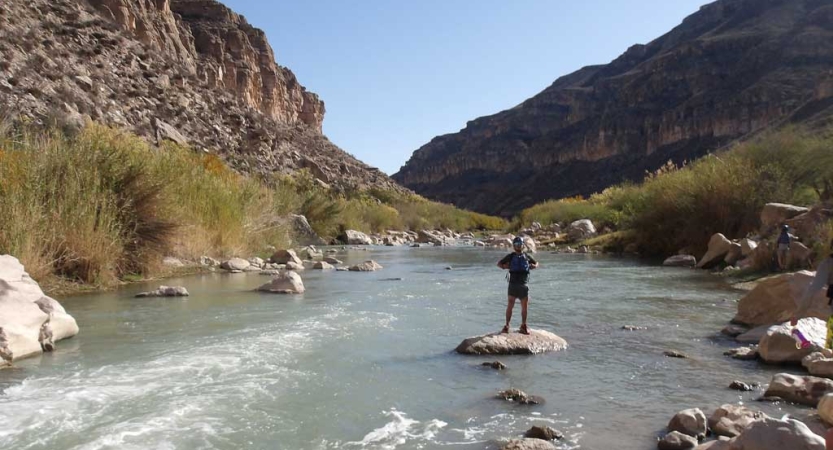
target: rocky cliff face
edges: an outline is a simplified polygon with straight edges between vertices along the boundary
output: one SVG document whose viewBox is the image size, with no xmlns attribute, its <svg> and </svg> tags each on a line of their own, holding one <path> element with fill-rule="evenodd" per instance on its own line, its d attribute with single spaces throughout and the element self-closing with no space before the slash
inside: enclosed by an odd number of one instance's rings
<svg viewBox="0 0 833 450">
<path fill-rule="evenodd" d="M 833 4 L 824 0 L 721 0 L 705 6 L 672 31 L 647 45 L 635 45 L 610 64 L 587 67 L 561 78 L 539 94 L 512 109 L 472 121 L 459 133 L 438 137 L 415 152 L 393 179 L 428 197 L 486 213 L 510 215 L 545 199 L 588 195 L 625 180 L 641 180 L 646 170 L 654 170 L 669 160 L 679 162 L 699 157 L 728 143 L 785 121 L 823 123 L 831 110 L 831 70 L 833 66 Z"/>
<path fill-rule="evenodd" d="M 251 26 L 244 18 L 214 0 L 11 0 L 0 2 L 0 111 L 9 117 L 27 116 L 36 121 L 54 120 L 77 125 L 85 116 L 112 125 L 122 127 L 155 140 L 169 139 L 190 145 L 197 150 L 220 153 L 234 168 L 247 173 L 290 173 L 305 167 L 321 180 L 339 187 L 399 187 L 378 170 L 365 165 L 329 142 L 321 133 L 325 104 L 298 82 L 293 73 L 275 62 L 275 55 L 263 32 Z"/>
</svg>

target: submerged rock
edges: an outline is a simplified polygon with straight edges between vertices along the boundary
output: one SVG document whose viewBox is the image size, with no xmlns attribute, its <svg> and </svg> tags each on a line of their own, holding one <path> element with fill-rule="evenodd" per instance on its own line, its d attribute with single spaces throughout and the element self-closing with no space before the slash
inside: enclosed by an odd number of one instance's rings
<svg viewBox="0 0 833 450">
<path fill-rule="evenodd" d="M 663 263 L 663 267 L 694 267 L 697 262 L 695 257 L 691 255 L 676 255 L 666 259 Z"/>
<path fill-rule="evenodd" d="M 565 436 L 560 432 L 555 430 L 548 426 L 534 426 L 527 430 L 524 437 L 528 438 L 539 439 L 547 441 L 560 440 Z"/>
<path fill-rule="evenodd" d="M 499 361 L 495 361 L 491 362 L 485 362 L 480 365 L 487 367 L 490 367 L 497 370 L 504 370 L 508 367 L 506 365 Z"/>
<path fill-rule="evenodd" d="M 674 350 L 668 350 L 670 351 L 665 351 L 664 350 L 663 355 L 670 358 L 674 358 L 685 359 L 689 358 L 689 356 L 681 352 Z"/>
<path fill-rule="evenodd" d="M 730 383 L 729 388 L 730 389 L 739 391 L 744 392 L 753 391 L 754 387 L 751 385 L 738 380 L 735 380 Z"/>
<path fill-rule="evenodd" d="M 528 405 L 535 404 L 535 405 L 544 403 L 544 399 L 538 396 L 529 395 L 522 391 L 517 389 L 512 388 L 498 393 L 497 397 L 505 400 L 510 401 L 516 402 L 520 404 Z"/>
<path fill-rule="evenodd" d="M 179 286 L 166 286 L 162 285 L 164 286 L 159 286 L 159 288 L 153 291 L 139 293 L 135 295 L 136 298 L 153 297 L 180 297 L 189 296 L 189 294 L 185 287 Z"/>
<path fill-rule="evenodd" d="M 564 339 L 547 331 L 530 329 L 530 334 L 526 335 L 518 333 L 495 333 L 466 339 L 455 349 L 459 354 L 479 355 L 501 355 L 524 354 L 536 354 L 567 349 L 568 345 Z"/>
</svg>

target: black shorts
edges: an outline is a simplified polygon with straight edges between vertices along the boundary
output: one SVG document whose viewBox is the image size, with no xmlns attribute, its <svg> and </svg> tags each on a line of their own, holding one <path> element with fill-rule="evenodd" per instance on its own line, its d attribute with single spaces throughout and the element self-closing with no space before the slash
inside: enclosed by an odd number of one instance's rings
<svg viewBox="0 0 833 450">
<path fill-rule="evenodd" d="M 521 299 L 527 298 L 529 294 L 529 289 L 528 285 L 524 284 L 509 283 L 508 288 L 508 296 L 515 297 Z"/>
</svg>

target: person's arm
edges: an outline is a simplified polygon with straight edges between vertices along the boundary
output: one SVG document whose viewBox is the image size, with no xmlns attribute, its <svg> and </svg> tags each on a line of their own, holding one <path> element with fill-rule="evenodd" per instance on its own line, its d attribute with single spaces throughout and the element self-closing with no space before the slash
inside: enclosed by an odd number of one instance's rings
<svg viewBox="0 0 833 450">
<path fill-rule="evenodd" d="M 530 269 L 536 269 L 539 267 L 539 263 L 532 257 L 528 255 L 527 256 L 530 262 Z"/>
<path fill-rule="evenodd" d="M 511 253 L 500 260 L 497 264 L 498 267 L 505 270 L 509 267 L 508 265 L 511 257 Z"/>
<path fill-rule="evenodd" d="M 791 319 L 791 326 L 797 326 L 797 318 L 803 315 L 811 307 L 813 296 L 824 287 L 828 279 L 831 268 L 831 259 L 828 257 L 821 263 L 817 269 L 816 275 L 797 302 L 797 307 Z"/>
</svg>

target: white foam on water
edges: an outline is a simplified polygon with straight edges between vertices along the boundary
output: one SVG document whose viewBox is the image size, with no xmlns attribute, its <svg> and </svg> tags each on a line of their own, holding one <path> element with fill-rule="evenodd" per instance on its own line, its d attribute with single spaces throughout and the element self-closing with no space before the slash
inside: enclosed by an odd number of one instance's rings
<svg viewBox="0 0 833 450">
<path fill-rule="evenodd" d="M 433 419 L 425 423 L 408 418 L 406 413 L 392 409 L 382 413 L 387 417 L 393 418 L 389 422 L 365 435 L 361 441 L 345 443 L 342 447 L 353 448 L 370 448 L 384 450 L 392 450 L 407 443 L 414 443 L 419 447 L 426 443 L 435 442 L 438 432 L 448 424 L 438 419 Z"/>
<path fill-rule="evenodd" d="M 93 450 L 109 448 L 137 449 L 200 448 L 214 447 L 228 435 L 246 425 L 246 418 L 256 417 L 267 423 L 279 421 L 279 415 L 264 414 L 256 405 L 275 404 L 284 392 L 297 387 L 299 381 L 316 375 L 293 369 L 297 356 L 319 341 L 321 334 L 339 334 L 342 330 L 327 323 L 341 316 L 338 311 L 323 320 L 301 320 L 287 332 L 274 325 L 203 338 L 187 347 L 177 347 L 122 363 L 82 370 L 57 376 L 31 377 L 0 392 L 0 448 L 28 449 L 33 448 L 71 448 L 79 450 Z"/>
</svg>

